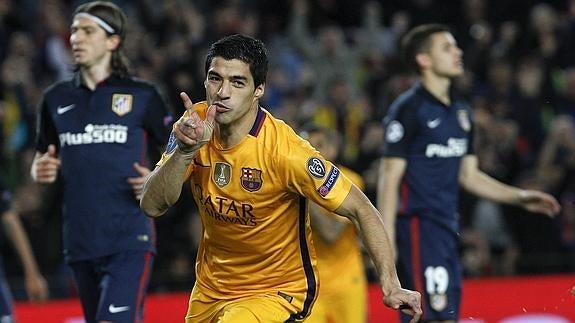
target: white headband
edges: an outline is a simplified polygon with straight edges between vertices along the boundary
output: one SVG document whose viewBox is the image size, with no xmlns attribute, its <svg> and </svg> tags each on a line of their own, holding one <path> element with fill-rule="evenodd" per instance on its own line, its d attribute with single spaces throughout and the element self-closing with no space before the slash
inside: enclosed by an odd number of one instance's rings
<svg viewBox="0 0 575 323">
<path fill-rule="evenodd" d="M 111 34 L 115 34 L 115 31 L 113 27 L 112 27 L 106 22 L 100 18 L 94 15 L 88 13 L 82 12 L 77 14 L 76 13 L 75 17 L 83 17 L 91 20 L 95 22 L 96 23 L 107 32 Z"/>
</svg>

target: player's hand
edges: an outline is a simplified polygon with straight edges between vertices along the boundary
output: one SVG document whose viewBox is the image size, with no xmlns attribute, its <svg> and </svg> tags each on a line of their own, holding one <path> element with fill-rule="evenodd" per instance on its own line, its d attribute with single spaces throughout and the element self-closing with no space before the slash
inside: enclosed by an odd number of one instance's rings
<svg viewBox="0 0 575 323">
<path fill-rule="evenodd" d="M 43 276 L 39 274 L 30 274 L 25 276 L 25 285 L 28 297 L 30 301 L 37 302 L 43 302 L 47 300 L 48 296 L 48 289 L 47 284 Z"/>
<path fill-rule="evenodd" d="M 540 191 L 530 190 L 522 190 L 519 194 L 519 200 L 521 205 L 527 210 L 531 212 L 544 214 L 550 217 L 553 217 L 560 212 L 561 208 L 558 202 L 554 197 L 549 194 Z"/>
<path fill-rule="evenodd" d="M 185 92 L 181 92 L 180 95 L 188 114 L 182 118 L 176 125 L 174 128 L 174 134 L 177 140 L 179 151 L 185 154 L 193 154 L 209 141 L 212 135 L 215 121 L 214 122 L 216 111 L 215 106 L 211 106 L 208 108 L 205 120 L 201 119 L 197 112 L 194 110 L 192 101 Z"/>
<path fill-rule="evenodd" d="M 140 176 L 136 177 L 132 177 L 128 178 L 127 182 L 131 185 L 135 195 L 135 196 L 138 201 L 142 198 L 144 184 L 149 173 L 150 173 L 150 169 L 146 167 L 140 165 L 138 162 L 134 163 L 134 168 Z"/>
<path fill-rule="evenodd" d="M 56 154 L 56 149 L 55 145 L 49 145 L 47 151 L 41 156 L 34 159 L 31 170 L 31 175 L 34 181 L 39 183 L 46 184 L 55 182 L 57 176 L 58 170 L 61 165 L 61 161 Z"/>
<path fill-rule="evenodd" d="M 421 304 L 421 296 L 419 292 L 409 290 L 400 288 L 394 290 L 389 294 L 384 297 L 384 304 L 389 307 L 397 310 L 401 310 L 403 313 L 413 316 L 409 323 L 414 323 L 418 322 L 421 317 L 422 313 Z"/>
</svg>

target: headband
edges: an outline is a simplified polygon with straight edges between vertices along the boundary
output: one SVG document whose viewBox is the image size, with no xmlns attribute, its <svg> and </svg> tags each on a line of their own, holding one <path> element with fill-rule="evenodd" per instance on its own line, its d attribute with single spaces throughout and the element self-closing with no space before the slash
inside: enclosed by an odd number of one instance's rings
<svg viewBox="0 0 575 323">
<path fill-rule="evenodd" d="M 75 15 L 77 17 L 83 17 L 91 20 L 98 24 L 103 29 L 110 34 L 116 34 L 116 33 L 113 27 L 112 27 L 106 22 L 102 19 L 94 15 L 84 12 L 82 12 Z"/>
</svg>

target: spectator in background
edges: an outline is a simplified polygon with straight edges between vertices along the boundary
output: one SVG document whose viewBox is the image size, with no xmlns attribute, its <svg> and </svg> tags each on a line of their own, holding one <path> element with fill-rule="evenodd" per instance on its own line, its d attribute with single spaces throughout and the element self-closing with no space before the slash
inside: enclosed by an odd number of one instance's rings
<svg viewBox="0 0 575 323">
<path fill-rule="evenodd" d="M 518 189 L 498 181 L 479 170 L 473 147 L 473 124 L 469 105 L 452 92 L 452 80 L 463 74 L 462 53 L 448 27 L 438 24 L 415 26 L 402 41 L 402 52 L 407 63 L 420 77 L 420 81 L 401 95 L 391 106 L 385 120 L 386 129 L 378 195 L 378 203 L 389 235 L 395 244 L 401 282 L 420 292 L 424 297 L 425 310 L 422 317 L 424 321 L 456 322 L 459 317 L 462 280 L 458 240 L 459 224 L 457 211 L 460 185 L 471 193 L 496 202 L 517 205 L 531 211 L 553 216 L 561 210 L 558 202 L 550 195 L 539 191 Z M 410 319 L 402 315 L 403 322 Z"/>
<path fill-rule="evenodd" d="M 541 3 L 536 4 L 530 9 L 529 18 L 529 28 L 527 30 L 525 47 L 534 51 L 544 60 L 551 63 L 556 59 L 557 52 L 559 48 L 559 18 L 555 9 L 548 3 L 541 2 Z"/>
<path fill-rule="evenodd" d="M 288 38 L 290 43 L 310 65 L 314 71 L 315 79 L 313 97 L 319 101 L 324 100 L 329 94 L 330 86 L 336 82 L 343 82 L 348 89 L 353 98 L 357 93 L 359 85 L 356 73 L 360 65 L 365 49 L 360 46 L 350 46 L 346 41 L 344 31 L 340 26 L 333 24 L 322 26 L 316 34 L 310 33 L 310 5 L 309 0 L 295 0 L 293 4 L 288 29 Z"/>
<path fill-rule="evenodd" d="M 63 204 L 64 250 L 65 260 L 72 268 L 87 322 L 142 322 L 144 301 L 155 254 L 155 234 L 152 220 L 145 217 L 138 206 L 145 178 L 149 172 L 148 148 L 154 145 L 158 148 L 167 140 L 172 118 L 154 86 L 129 76 L 123 52 L 123 45 L 126 29 L 126 17 L 119 7 L 110 2 L 94 1 L 79 6 L 74 12 L 70 38 L 76 69 L 73 79 L 56 83 L 45 92 L 38 114 L 38 129 L 35 155 L 31 169 L 32 178 L 38 183 L 47 184 L 55 182 L 60 169 L 64 191 Z"/>
<path fill-rule="evenodd" d="M 358 99 L 354 99 L 349 86 L 344 78 L 334 78 L 328 85 L 325 99 L 318 103 L 314 112 L 311 117 L 311 121 L 316 124 L 330 129 L 340 131 L 344 136 L 341 154 L 340 161 L 354 169 L 359 154 L 362 131 L 362 127 L 366 121 L 370 118 L 372 112 L 368 101 L 364 98 Z"/>
<path fill-rule="evenodd" d="M 564 71 L 564 84 L 560 93 L 556 107 L 557 113 L 559 115 L 568 115 L 575 119 L 575 67 L 570 67 Z"/>
<path fill-rule="evenodd" d="M 34 106 L 32 102 L 40 95 L 41 91 L 34 82 L 34 69 L 35 51 L 33 40 L 28 33 L 21 32 L 13 32 L 10 42 L 10 48 L 5 61 L 1 64 L 0 73 L 0 129 L 6 135 L 3 149 L 8 167 L 7 182 L 12 184 L 19 175 L 15 168 L 19 166 L 22 152 L 30 147 L 33 141 L 34 133 Z"/>
<path fill-rule="evenodd" d="M 575 151 L 575 123 L 572 115 L 560 115 L 555 119 L 551 125 L 550 131 L 542 147 L 538 162 L 537 170 L 538 178 L 547 190 L 558 196 L 560 200 L 565 206 L 562 213 L 559 217 L 558 226 L 558 235 L 563 248 L 562 252 L 565 252 L 565 258 L 564 270 L 571 271 L 575 268 L 575 264 L 572 259 L 575 252 Z"/>
<path fill-rule="evenodd" d="M 53 72 L 56 80 L 60 81 L 68 79 L 72 76 L 72 59 L 70 55 L 68 44 L 66 40 L 69 36 L 69 30 L 66 17 L 66 11 L 63 3 L 59 1 L 44 1 L 40 3 L 41 20 L 42 18 L 46 26 L 41 31 L 44 35 L 43 51 L 45 54 L 46 64 L 49 70 Z"/>
<path fill-rule="evenodd" d="M 535 57 L 523 57 L 518 63 L 515 75 L 515 80 L 516 88 L 509 102 L 511 109 L 510 113 L 507 117 L 514 121 L 518 128 L 518 144 L 522 169 L 530 169 L 534 167 L 543 141 L 545 137 L 544 126 L 544 118 L 549 101 L 549 93 L 545 93 L 546 72 L 543 62 Z"/>
</svg>

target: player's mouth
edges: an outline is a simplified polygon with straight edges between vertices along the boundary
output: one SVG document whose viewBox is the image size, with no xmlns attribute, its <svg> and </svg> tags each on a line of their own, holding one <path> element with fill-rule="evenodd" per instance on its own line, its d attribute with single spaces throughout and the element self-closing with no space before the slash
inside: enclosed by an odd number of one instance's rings
<svg viewBox="0 0 575 323">
<path fill-rule="evenodd" d="M 215 102 L 217 103 L 212 104 L 216 106 L 216 111 L 219 113 L 223 113 L 231 110 L 230 108 L 220 102 Z"/>
<path fill-rule="evenodd" d="M 80 55 L 84 54 L 85 51 L 83 49 L 75 48 L 72 51 L 74 56 L 80 56 Z"/>
</svg>

